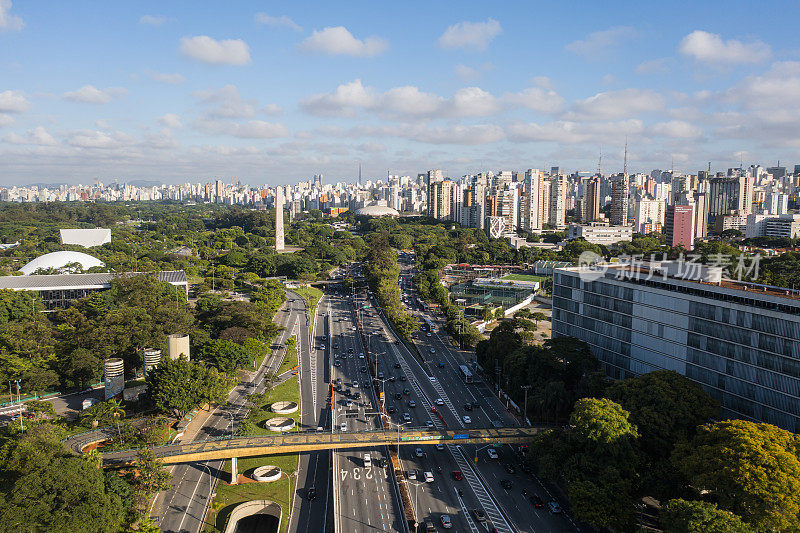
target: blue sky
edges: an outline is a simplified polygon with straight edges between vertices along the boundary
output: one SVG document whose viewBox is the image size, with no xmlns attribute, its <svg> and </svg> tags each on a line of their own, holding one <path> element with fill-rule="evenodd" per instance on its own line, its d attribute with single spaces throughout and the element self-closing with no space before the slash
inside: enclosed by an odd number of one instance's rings
<svg viewBox="0 0 800 533">
<path fill-rule="evenodd" d="M 0 184 L 146 180 L 178 182 L 219 178 L 257 184 L 291 183 L 322 172 L 327 180 L 354 179 L 359 161 L 370 178 L 442 168 L 452 177 L 481 170 L 540 168 L 594 169 L 602 149 L 604 171 L 619 171 L 626 136 L 631 171 L 670 167 L 695 173 L 710 161 L 716 170 L 744 163 L 800 162 L 800 43 L 791 26 L 800 14 L 798 2 L 613 2 L 225 2 L 57 2 L 0 0 Z"/>
</svg>

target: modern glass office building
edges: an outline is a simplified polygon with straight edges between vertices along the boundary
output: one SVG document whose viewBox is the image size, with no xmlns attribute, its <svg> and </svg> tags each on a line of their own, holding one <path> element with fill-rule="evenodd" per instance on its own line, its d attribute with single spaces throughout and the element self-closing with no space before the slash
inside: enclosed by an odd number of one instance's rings
<svg viewBox="0 0 800 533">
<path fill-rule="evenodd" d="M 623 378 L 661 369 L 674 370 L 698 383 L 722 404 L 722 417 L 767 422 L 800 434 L 800 293 L 780 288 L 736 282 L 725 279 L 710 282 L 701 278 L 694 280 L 671 277 L 654 268 L 634 268 L 618 265 L 599 271 L 582 266 L 554 270 L 552 336 L 572 336 L 587 342 L 610 377 Z"/>
</svg>

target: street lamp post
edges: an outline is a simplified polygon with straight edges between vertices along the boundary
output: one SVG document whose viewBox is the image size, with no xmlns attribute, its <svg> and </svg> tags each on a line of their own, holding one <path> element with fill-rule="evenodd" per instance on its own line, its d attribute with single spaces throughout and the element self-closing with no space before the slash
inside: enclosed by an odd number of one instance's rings
<svg viewBox="0 0 800 533">
<path fill-rule="evenodd" d="M 524 394 L 524 401 L 523 418 L 523 422 L 526 426 L 528 424 L 527 420 L 527 402 L 528 390 L 533 386 L 529 384 L 525 385 L 522 385 L 521 388 L 525 391 Z"/>
<path fill-rule="evenodd" d="M 407 479 L 406 482 L 414 486 L 415 486 L 414 509 L 414 516 L 415 520 L 414 527 L 417 528 L 419 524 L 418 505 L 418 488 L 421 483 L 417 482 L 413 482 Z"/>
</svg>

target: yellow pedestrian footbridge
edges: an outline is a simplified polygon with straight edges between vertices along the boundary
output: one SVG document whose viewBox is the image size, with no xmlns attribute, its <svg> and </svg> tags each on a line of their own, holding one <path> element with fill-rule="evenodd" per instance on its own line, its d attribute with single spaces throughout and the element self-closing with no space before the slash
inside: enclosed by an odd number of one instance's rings
<svg viewBox="0 0 800 533">
<path fill-rule="evenodd" d="M 318 450 L 364 448 L 387 445 L 466 444 L 478 443 L 491 444 L 525 443 L 533 440 L 536 435 L 547 428 L 533 427 L 529 428 L 502 428 L 439 430 L 375 430 L 359 432 L 329 432 L 315 431 L 229 438 L 151 447 L 149 449 L 166 464 L 233 458 Z M 134 459 L 140 449 L 103 453 L 104 462 L 111 464 L 127 463 Z"/>
</svg>

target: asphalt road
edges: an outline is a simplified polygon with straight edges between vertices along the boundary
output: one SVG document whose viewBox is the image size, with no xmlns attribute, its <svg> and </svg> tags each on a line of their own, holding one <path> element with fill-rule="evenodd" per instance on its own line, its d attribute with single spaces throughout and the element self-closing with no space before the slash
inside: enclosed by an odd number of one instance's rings
<svg viewBox="0 0 800 533">
<path fill-rule="evenodd" d="M 375 463 L 379 459 L 388 459 L 388 450 L 384 447 L 333 451 L 334 495 L 334 519 L 337 533 L 347 532 L 406 531 L 405 522 L 392 472 L 387 468 L 381 468 Z M 340 365 L 332 368 L 331 374 L 334 379 L 341 378 L 343 388 L 360 393 L 361 397 L 348 408 L 346 395 L 333 393 L 334 421 L 332 431 L 341 431 L 341 423 L 346 425 L 345 431 L 358 431 L 380 427 L 378 416 L 365 416 L 365 410 L 375 411 L 377 407 L 377 398 L 371 386 L 371 375 L 366 371 L 367 361 L 360 356 L 364 352 L 359 334 L 355 330 L 354 312 L 349 299 L 332 296 L 329 316 L 331 329 L 329 345 Z M 356 410 L 358 418 L 345 418 L 347 409 Z M 373 462 L 371 466 L 365 465 L 365 454 L 369 454 Z"/>
<path fill-rule="evenodd" d="M 467 445 L 457 448 L 449 446 L 450 455 L 463 467 L 471 466 L 479 483 L 469 482 L 470 487 L 486 512 L 488 521 L 501 531 L 503 525 L 494 520 L 492 507 L 496 508 L 514 530 L 521 532 L 574 531 L 578 528 L 567 515 L 551 514 L 544 508 L 537 508 L 531 502 L 530 496 L 536 495 L 545 503 L 556 499 L 544 484 L 521 469 L 522 459 L 517 450 L 509 445 L 491 447 L 498 452 L 498 459 L 489 458 L 487 452 L 488 446 Z M 446 405 L 437 407 L 443 421 L 449 428 L 489 427 L 494 423 L 509 427 L 518 425 L 488 385 L 482 382 L 466 384 L 459 373 L 459 365 L 472 363 L 475 355 L 466 356 L 453 348 L 446 333 L 442 329 L 443 323 L 439 318 L 415 309 L 411 309 L 418 318 L 428 318 L 435 323 L 435 331 L 429 336 L 421 331 L 416 334 L 415 344 L 427 362 L 422 364 L 403 348 L 409 368 L 415 375 L 422 391 L 432 399 L 441 398 Z M 411 276 L 411 264 L 401 264 L 401 276 Z M 445 477 L 452 488 L 463 482 L 456 482 L 451 475 Z M 476 402 L 481 406 L 467 412 L 465 404 Z M 504 489 L 500 483 L 505 480 L 511 482 L 511 489 Z M 486 502 L 486 494 L 480 494 L 482 488 L 489 493 L 492 502 Z M 408 300 L 413 301 L 413 289 L 407 284 L 411 296 Z M 471 423 L 464 423 L 464 415 L 471 417 Z M 514 472 L 507 471 L 505 466 L 510 466 Z"/>
<path fill-rule="evenodd" d="M 172 489 L 158 494 L 155 499 L 150 513 L 163 532 L 195 533 L 201 530 L 206 511 L 212 497 L 217 478 L 225 474 L 221 472 L 223 461 L 210 461 L 197 463 L 179 464 L 170 468 L 173 475 Z M 195 441 L 229 435 L 234 432 L 237 425 L 246 415 L 246 395 L 263 391 L 265 373 L 274 372 L 281 364 L 283 353 L 282 349 L 273 352 L 265 359 L 258 371 L 247 374 L 231 392 L 227 403 L 215 409 L 196 436 Z M 304 300 L 293 293 L 287 293 L 286 311 L 279 311 L 275 322 L 286 329 L 280 333 L 276 341 L 284 346 L 293 329 L 298 326 L 300 331 L 308 331 Z"/>
<path fill-rule="evenodd" d="M 300 366 L 300 390 L 301 430 L 330 429 L 330 407 L 327 401 L 328 385 L 330 378 L 328 367 L 328 351 L 316 349 L 324 344 L 322 337 L 327 335 L 327 317 L 319 316 L 320 309 L 327 307 L 327 297 L 323 297 L 318 303 L 313 335 L 309 334 L 309 328 L 301 328 L 299 338 L 298 351 Z M 297 486 L 289 523 L 288 531 L 302 533 L 320 533 L 333 531 L 331 482 L 331 451 L 326 451 L 301 453 L 299 458 Z M 312 500 L 308 499 L 308 490 L 314 488 L 317 496 Z"/>
</svg>

